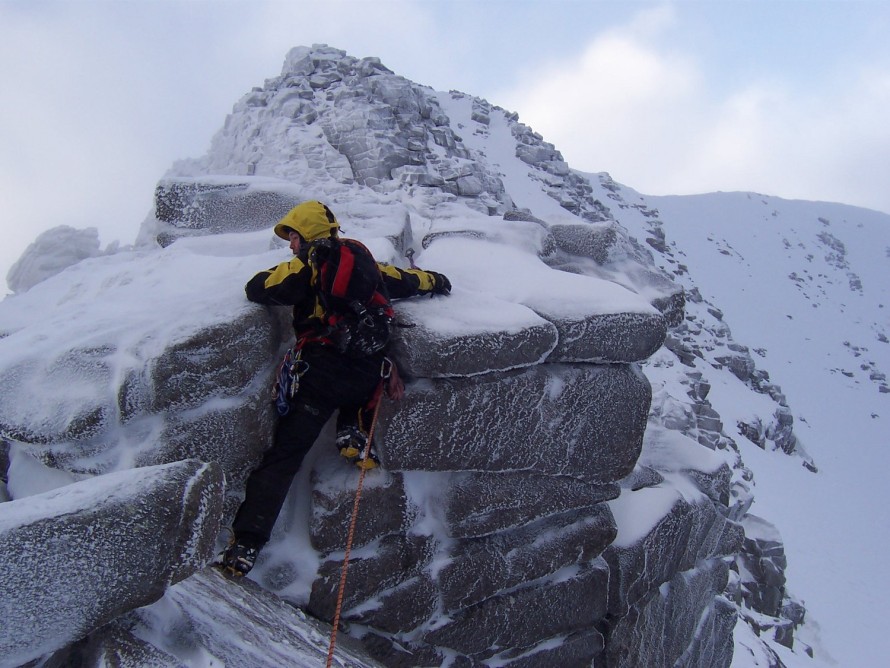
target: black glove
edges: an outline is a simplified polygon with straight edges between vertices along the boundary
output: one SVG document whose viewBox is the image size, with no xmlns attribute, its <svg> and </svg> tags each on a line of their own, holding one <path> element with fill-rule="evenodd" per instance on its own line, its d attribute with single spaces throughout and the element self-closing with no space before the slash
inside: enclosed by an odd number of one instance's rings
<svg viewBox="0 0 890 668">
<path fill-rule="evenodd" d="M 443 274 L 430 271 L 428 272 L 433 278 L 433 287 L 431 291 L 432 294 L 438 294 L 447 295 L 451 293 L 452 286 L 448 278 Z"/>
</svg>

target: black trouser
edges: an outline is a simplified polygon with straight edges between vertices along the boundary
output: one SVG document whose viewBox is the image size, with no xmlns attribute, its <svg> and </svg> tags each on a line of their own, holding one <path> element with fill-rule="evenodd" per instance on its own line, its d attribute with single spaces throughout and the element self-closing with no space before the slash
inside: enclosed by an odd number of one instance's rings
<svg viewBox="0 0 890 668">
<path fill-rule="evenodd" d="M 260 464 L 251 474 L 246 483 L 245 498 L 235 517 L 233 529 L 238 540 L 260 546 L 267 542 L 291 484 L 303 460 L 332 414 L 338 409 L 346 420 L 354 420 L 361 408 L 368 402 L 379 382 L 383 354 L 357 360 L 345 357 L 327 347 L 310 345 L 303 348 L 302 357 L 309 367 L 301 377 L 298 390 L 290 404 L 290 411 L 278 421 L 273 445 L 264 455 Z"/>
</svg>

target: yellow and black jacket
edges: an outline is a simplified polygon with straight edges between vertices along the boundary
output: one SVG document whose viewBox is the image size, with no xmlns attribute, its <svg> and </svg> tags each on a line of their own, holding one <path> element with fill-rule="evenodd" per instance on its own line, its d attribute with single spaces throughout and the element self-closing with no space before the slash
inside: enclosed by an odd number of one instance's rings
<svg viewBox="0 0 890 668">
<path fill-rule="evenodd" d="M 315 269 L 302 254 L 269 269 L 258 273 L 245 285 L 246 296 L 252 302 L 271 305 L 285 305 L 293 307 L 293 323 L 295 332 L 299 335 L 309 329 L 323 327 L 325 312 L 316 289 Z M 380 291 L 390 299 L 397 299 L 433 293 L 436 285 L 436 273 L 417 269 L 403 269 L 377 262 L 381 273 L 382 287 Z"/>
</svg>

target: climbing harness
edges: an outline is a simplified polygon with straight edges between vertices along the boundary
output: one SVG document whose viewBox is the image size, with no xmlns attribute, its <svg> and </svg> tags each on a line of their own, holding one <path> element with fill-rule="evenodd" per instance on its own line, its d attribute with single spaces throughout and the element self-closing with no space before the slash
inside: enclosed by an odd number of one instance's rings
<svg viewBox="0 0 890 668">
<path fill-rule="evenodd" d="M 339 584 L 335 611 L 327 659 L 326 668 L 331 668 L 345 591 L 346 579 L 352 544 L 354 539 L 359 507 L 365 475 L 368 469 L 361 467 L 347 537 Z M 403 391 L 403 386 L 394 363 L 388 358 L 384 358 L 381 367 L 381 379 L 369 403 L 373 403 L 373 415 L 361 459 L 366 460 L 370 455 L 371 446 L 383 394 L 395 399 L 394 395 L 390 390 L 393 386 L 394 378 L 401 387 L 398 393 L 399 399 Z"/>
</svg>

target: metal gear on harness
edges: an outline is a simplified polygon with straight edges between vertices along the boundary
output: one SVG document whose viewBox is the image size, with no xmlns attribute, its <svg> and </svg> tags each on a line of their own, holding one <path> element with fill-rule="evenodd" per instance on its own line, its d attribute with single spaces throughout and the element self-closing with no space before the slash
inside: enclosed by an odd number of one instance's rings
<svg viewBox="0 0 890 668">
<path fill-rule="evenodd" d="M 308 371 L 309 367 L 308 363 L 302 360 L 302 349 L 296 346 L 289 349 L 285 355 L 279 367 L 275 383 L 272 390 L 272 397 L 276 404 L 277 410 L 280 416 L 287 415 L 291 407 L 290 403 L 298 391 L 300 377 Z"/>
</svg>

